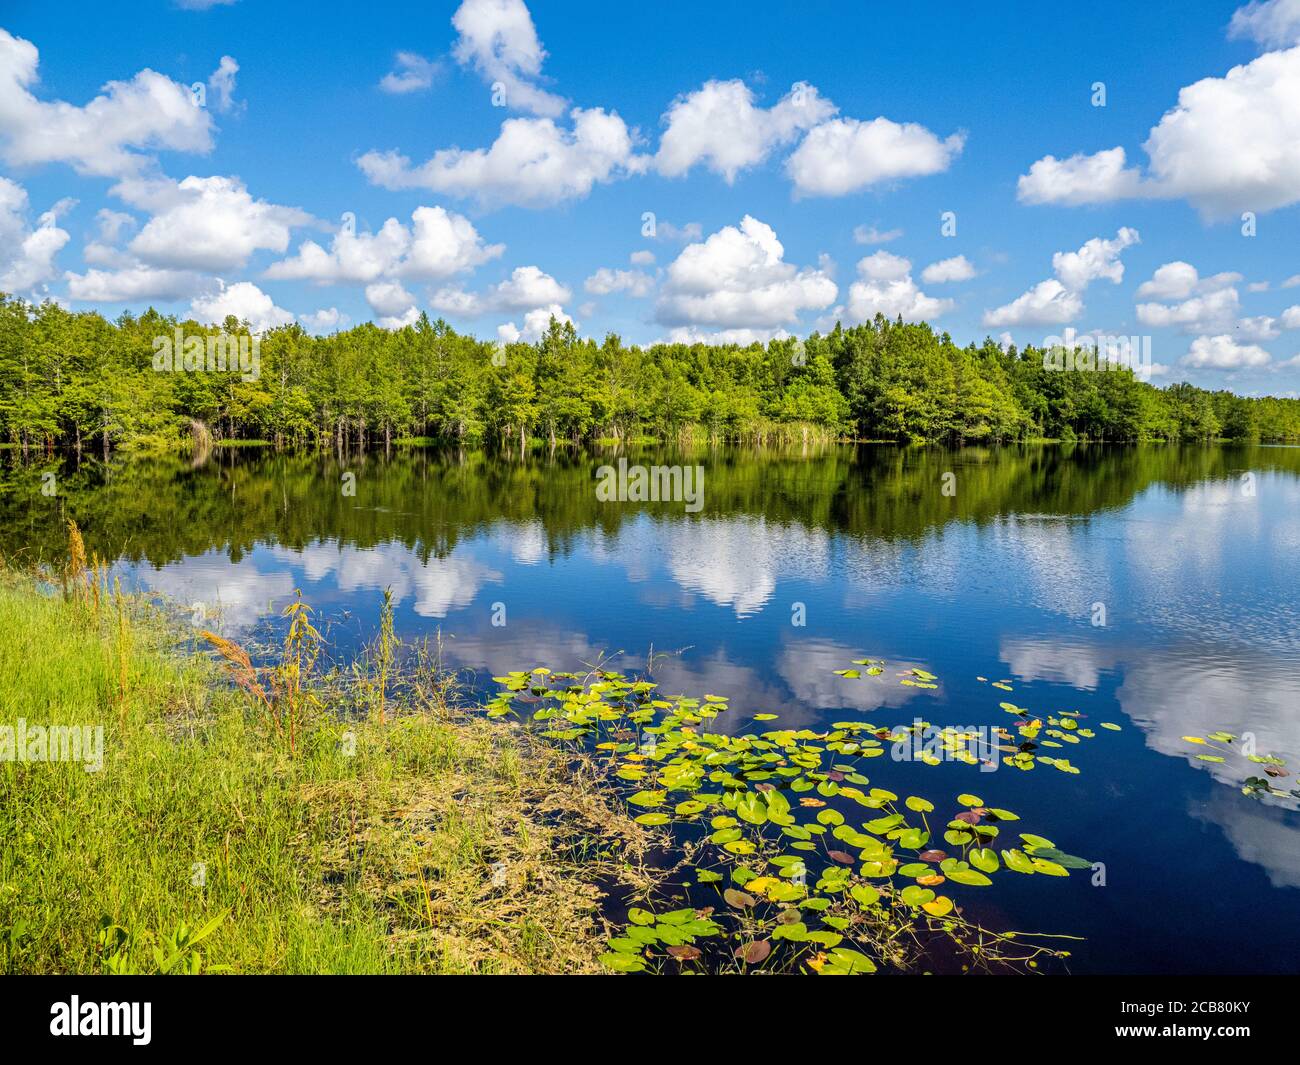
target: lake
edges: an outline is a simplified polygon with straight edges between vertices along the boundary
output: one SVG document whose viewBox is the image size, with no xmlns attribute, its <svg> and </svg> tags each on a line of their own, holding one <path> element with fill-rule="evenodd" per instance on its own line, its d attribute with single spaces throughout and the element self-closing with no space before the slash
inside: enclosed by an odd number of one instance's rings
<svg viewBox="0 0 1300 1065">
<path fill-rule="evenodd" d="M 1083 936 L 1068 967 L 1075 972 L 1300 972 L 1300 815 L 1295 798 L 1244 796 L 1241 760 L 1202 761 L 1207 748 L 1182 739 L 1223 730 L 1300 766 L 1300 448 L 1052 445 L 957 449 L 814 445 L 785 450 L 728 449 L 533 452 L 528 458 L 416 448 L 341 457 L 227 448 L 198 464 L 172 457 L 123 459 L 108 467 L 4 458 L 0 546 L 7 557 L 55 557 L 63 550 L 62 515 L 77 519 L 89 549 L 113 559 L 125 581 L 176 598 L 202 623 L 240 640 L 267 636 L 297 588 L 329 624 L 329 639 L 343 654 L 373 634 L 383 588 L 392 587 L 399 635 L 441 637 L 444 657 L 482 694 L 494 690 L 491 675 L 542 665 L 565 670 L 601 662 L 632 673 L 648 667 L 665 693 L 728 696 L 731 708 L 714 727 L 735 731 L 759 713 L 778 713 L 780 726 L 819 728 L 848 716 L 887 725 L 1009 725 L 1001 700 L 1042 712 L 1076 711 L 1098 737 L 1066 752 L 1079 772 L 873 760 L 871 783 L 931 796 L 975 792 L 988 805 L 1017 810 L 1063 850 L 1101 865 L 1066 878 L 1006 877 L 957 899 L 995 927 Z M 598 501 L 595 470 L 623 454 L 631 463 L 700 465 L 704 472 L 702 505 Z M 835 674 L 862 658 L 886 660 L 883 676 L 847 678 Z M 913 667 L 936 674 L 936 689 L 899 685 L 896 673 Z M 40 493 L 45 471 L 56 473 L 57 497 Z M 1283 790 L 1300 787 L 1291 774 L 1270 781 Z"/>
</svg>

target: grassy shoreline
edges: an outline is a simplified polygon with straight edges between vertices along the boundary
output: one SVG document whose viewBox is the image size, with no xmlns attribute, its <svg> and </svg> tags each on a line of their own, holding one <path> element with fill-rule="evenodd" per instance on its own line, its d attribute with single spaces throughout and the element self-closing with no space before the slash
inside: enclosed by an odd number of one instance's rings
<svg viewBox="0 0 1300 1065">
<path fill-rule="evenodd" d="M 436 683 L 410 688 L 407 697 L 365 717 L 344 718 L 308 704 L 292 755 L 249 692 L 233 686 L 209 655 L 177 652 L 175 624 L 155 605 L 77 576 L 68 595 L 33 575 L 0 569 L 0 689 L 6 697 L 1 725 L 103 727 L 103 768 L 95 773 L 79 762 L 0 761 L 0 800 L 8 815 L 0 824 L 0 971 L 14 973 L 184 972 L 287 973 L 596 972 L 604 937 L 597 880 L 632 879 L 650 836 L 595 787 L 573 756 L 532 743 L 523 730 L 455 712 Z"/>
</svg>

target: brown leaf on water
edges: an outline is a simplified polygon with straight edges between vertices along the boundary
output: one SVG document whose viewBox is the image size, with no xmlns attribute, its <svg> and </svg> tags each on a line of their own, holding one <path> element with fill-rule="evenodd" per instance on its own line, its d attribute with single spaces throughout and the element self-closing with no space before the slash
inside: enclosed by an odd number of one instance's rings
<svg viewBox="0 0 1300 1065">
<path fill-rule="evenodd" d="M 764 940 L 742 945 L 735 950 L 735 956 L 743 960 L 746 964 L 753 965 L 760 964 L 767 959 L 771 952 L 772 948 L 770 941 Z"/>
<path fill-rule="evenodd" d="M 670 946 L 666 947 L 667 953 L 679 961 L 692 961 L 698 959 L 701 955 L 701 951 L 697 947 L 687 944 L 682 945 Z"/>
<path fill-rule="evenodd" d="M 752 908 L 757 905 L 757 901 L 752 895 L 734 888 L 727 888 L 724 892 L 724 899 L 730 906 L 743 909 L 748 908 Z"/>
<path fill-rule="evenodd" d="M 853 865 L 857 862 L 855 858 L 852 854 L 839 850 L 832 850 L 828 852 L 828 857 L 839 864 L 846 865 Z"/>
<path fill-rule="evenodd" d="M 949 856 L 944 851 L 936 849 L 931 849 L 922 852 L 917 856 L 921 861 L 933 863 L 940 863 Z"/>
</svg>

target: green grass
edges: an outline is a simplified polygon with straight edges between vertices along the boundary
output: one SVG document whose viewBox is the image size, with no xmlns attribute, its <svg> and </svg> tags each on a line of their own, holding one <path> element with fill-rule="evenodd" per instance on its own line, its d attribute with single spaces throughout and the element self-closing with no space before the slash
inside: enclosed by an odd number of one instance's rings
<svg viewBox="0 0 1300 1065">
<path fill-rule="evenodd" d="M 342 721 L 323 708 L 306 721 L 292 756 L 252 697 L 226 683 L 225 672 L 207 656 L 173 649 L 176 632 L 157 608 L 137 599 L 112 600 L 105 588 L 68 599 L 28 576 L 0 570 L 0 722 L 103 726 L 103 769 L 94 773 L 72 762 L 0 761 L 0 971 L 11 973 L 94 973 L 108 970 L 151 971 L 174 962 L 177 931 L 217 923 L 201 944 L 185 950 L 179 966 L 246 973 L 463 972 L 594 971 L 601 944 L 593 863 L 573 857 L 581 851 L 623 852 L 639 831 L 548 750 L 532 747 L 518 730 L 455 714 L 435 697 L 388 709 L 385 721 Z M 101 941 L 101 924 L 116 929 Z"/>
</svg>

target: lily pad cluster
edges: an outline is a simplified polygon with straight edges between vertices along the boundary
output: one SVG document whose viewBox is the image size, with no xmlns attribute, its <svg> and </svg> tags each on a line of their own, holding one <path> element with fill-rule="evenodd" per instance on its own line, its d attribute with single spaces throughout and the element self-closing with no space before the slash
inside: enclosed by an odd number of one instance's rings
<svg viewBox="0 0 1300 1065">
<path fill-rule="evenodd" d="M 1285 799 L 1300 799 L 1300 788 L 1286 788 L 1273 782 L 1291 779 L 1292 775 L 1284 759 L 1274 755 L 1257 753 L 1252 743 L 1238 742 L 1247 738 L 1221 730 L 1201 736 L 1192 735 L 1182 736 L 1183 742 L 1207 748 L 1205 752 L 1195 755 L 1198 760 L 1218 764 L 1227 764 L 1230 759 L 1239 765 L 1246 762 L 1262 767 L 1263 776 L 1255 775 L 1248 767 L 1242 766 L 1241 771 L 1252 773 L 1241 783 L 1241 791 L 1246 796 L 1259 799 L 1268 796 Z"/>
<path fill-rule="evenodd" d="M 998 750 L 1007 756 L 1001 761 L 1020 770 L 1033 770 L 1039 763 L 1069 774 L 1077 774 L 1081 771 L 1066 756 L 1049 753 L 1054 750 L 1068 751 L 1071 746 L 1096 738 L 1097 733 L 1085 724 L 1078 711 L 1064 711 L 1043 716 L 1008 701 L 1000 701 L 1000 709 L 1017 717 L 1013 729 L 997 726 Z M 981 736 L 978 732 L 950 727 L 936 728 L 928 722 L 917 722 L 910 725 L 877 730 L 876 735 L 892 743 L 912 745 L 923 736 L 932 737 L 934 750 L 922 751 L 915 760 L 931 765 L 947 760 L 962 761 L 973 765 L 982 760 L 978 754 Z M 937 690 L 937 675 L 913 667 L 897 674 L 901 685 Z M 883 675 L 886 663 L 882 660 L 854 659 L 854 666 L 868 666 L 866 670 L 852 669 L 834 670 L 836 674 L 848 679 Z M 1008 680 L 992 682 L 993 687 L 1009 692 L 1014 690 Z M 1112 731 L 1121 731 L 1120 725 L 1102 721 L 1099 727 Z"/>
<path fill-rule="evenodd" d="M 690 890 L 691 905 L 649 899 L 628 911 L 626 927 L 610 939 L 603 962 L 614 971 L 802 971 L 831 975 L 913 968 L 938 939 L 964 956 L 966 967 L 1036 966 L 1040 957 L 1069 955 L 1014 932 L 990 932 L 965 918 L 964 903 L 1003 874 L 1063 877 L 1091 863 L 1062 851 L 1048 838 L 1018 831 L 1020 816 L 967 793 L 943 804 L 874 786 L 863 770 L 867 760 L 885 753 L 885 738 L 868 722 L 838 722 L 823 730 L 783 729 L 733 735 L 709 729 L 728 704 L 723 696 L 663 698 L 655 683 L 606 670 L 580 675 L 538 669 L 494 678 L 504 687 L 486 708 L 490 716 L 529 712 L 546 738 L 594 752 L 643 825 L 671 828 L 682 849 L 682 888 Z M 930 675 L 913 671 L 908 679 L 933 685 Z"/>
</svg>

